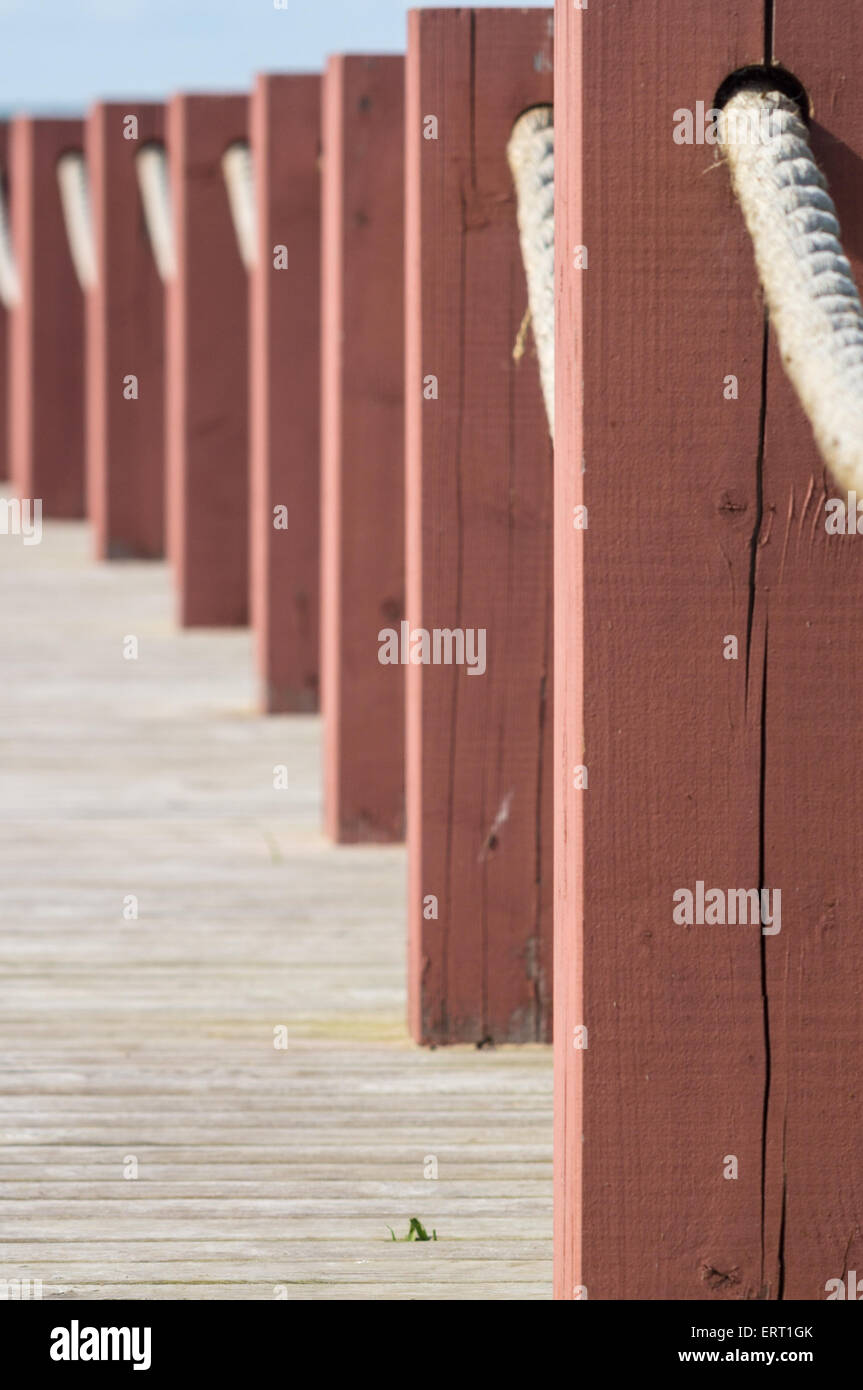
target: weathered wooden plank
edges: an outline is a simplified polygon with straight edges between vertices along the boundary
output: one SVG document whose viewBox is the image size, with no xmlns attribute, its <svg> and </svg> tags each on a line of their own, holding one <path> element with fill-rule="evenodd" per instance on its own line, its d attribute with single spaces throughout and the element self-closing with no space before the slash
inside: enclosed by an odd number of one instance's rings
<svg viewBox="0 0 863 1390">
<path fill-rule="evenodd" d="M 650 11 L 635 3 L 583 8 L 558 0 L 556 33 L 555 126 L 564 133 L 556 159 L 555 756 L 556 1291 L 561 1298 L 640 1299 L 756 1298 L 762 1296 L 762 1124 L 766 1082 L 760 928 L 680 924 L 672 920 L 677 889 L 759 887 L 759 717 L 757 639 L 750 633 L 751 567 L 757 524 L 762 327 L 750 249 L 722 170 L 711 172 L 712 147 L 675 141 L 676 112 L 706 106 L 731 70 L 762 59 L 764 7 L 759 0 L 711 9 L 676 0 Z M 729 633 L 738 639 L 737 660 L 723 660 Z M 739 1161 L 736 1181 L 725 1177 L 729 1154 Z M 740 384 L 736 399 L 726 398 L 729 374 Z"/>
<path fill-rule="evenodd" d="M 230 145 L 248 139 L 248 99 L 238 95 L 177 95 L 168 103 L 166 127 L 176 240 L 176 274 L 166 286 L 166 376 L 165 380 L 167 548 L 177 588 L 177 619 L 183 627 L 243 625 L 247 620 L 249 604 L 248 545 L 248 311 L 247 274 L 240 258 L 220 161 Z"/>
<path fill-rule="evenodd" d="M 863 814 L 859 770 L 863 756 L 859 671 L 861 651 L 859 616 L 863 602 L 863 554 L 859 535 L 826 533 L 825 502 L 841 495 L 820 461 L 807 421 L 785 376 L 772 333 L 766 375 L 766 408 L 759 536 L 756 551 L 754 637 L 763 682 L 749 696 L 761 704 L 763 726 L 763 885 L 782 891 L 783 932 L 765 943 L 766 1026 L 770 1049 L 766 1150 L 765 1260 L 773 1297 L 824 1300 L 829 1280 L 863 1267 L 863 1123 L 853 1072 L 863 1030 L 863 945 L 858 928 L 863 881 L 858 830 Z M 863 147 L 863 41 L 857 8 L 846 1 L 815 11 L 796 0 L 778 0 L 774 7 L 774 57 L 803 82 L 813 109 L 812 146 L 834 198 L 857 285 L 863 287 L 863 187 L 860 176 Z"/>
<path fill-rule="evenodd" d="M 465 1143 L 475 1130 L 470 1115 L 443 1115 L 433 1120 L 417 1113 L 403 1113 L 394 1109 L 389 1115 L 364 1111 L 345 1116 L 358 1141 L 366 1140 L 385 1122 L 400 1143 L 427 1144 L 430 1137 L 449 1137 L 452 1143 Z M 224 1119 L 217 1119 L 209 1125 L 176 1122 L 156 1126 L 151 1119 L 146 1121 L 147 1133 L 142 1135 L 142 1126 L 133 1119 L 113 1125 L 115 1140 L 123 1145 L 138 1144 L 142 1151 L 150 1144 L 157 1151 L 160 1144 L 218 1144 L 224 1136 Z M 16 1145 L 98 1144 L 107 1129 L 95 1122 L 90 1125 L 50 1122 L 50 1115 L 36 1123 L 7 1123 L 2 1129 L 4 1143 Z M 246 1125 L 248 1143 L 264 1144 L 273 1140 L 288 1146 L 295 1131 L 297 1111 L 282 1125 Z M 326 1138 L 334 1144 L 346 1131 L 333 1115 L 315 1116 L 303 1111 L 303 1130 L 319 1139 Z M 491 1111 L 484 1120 L 495 1144 L 507 1135 L 507 1112 Z M 537 1119 L 529 1135 L 532 1141 L 538 1141 L 543 1131 Z M 523 1122 L 525 1116 L 517 1115 L 518 1122 Z M 340 1095 L 334 1086 L 331 1093 Z"/>
<path fill-rule="evenodd" d="M 4 1237 L 9 1240 L 28 1241 L 33 1252 L 33 1263 L 38 1271 L 38 1246 L 44 1240 L 56 1241 L 59 1224 L 71 1248 L 78 1239 L 93 1241 L 105 1234 L 106 1219 L 110 1217 L 112 1241 L 128 1243 L 153 1238 L 154 1233 L 170 1226 L 172 1242 L 218 1236 L 228 1223 L 246 1238 L 262 1239 L 281 1221 L 283 1228 L 281 1239 L 288 1250 L 292 1243 L 312 1238 L 344 1245 L 354 1240 L 390 1242 L 389 1228 L 397 1221 L 404 1233 L 414 1215 L 438 1230 L 438 1241 L 456 1239 L 466 1248 L 476 1241 L 512 1239 L 520 1232 L 533 1240 L 551 1235 L 550 1215 L 533 1208 L 521 1213 L 502 1203 L 497 1211 L 477 1214 L 463 1209 L 445 1216 L 436 1224 L 436 1202 L 418 1211 L 415 1203 L 404 1203 L 398 1209 L 394 1204 L 371 1215 L 356 1210 L 266 1211 L 259 1213 L 228 1211 L 219 1203 L 211 1203 L 209 1209 L 185 1213 L 161 1203 L 148 1211 L 140 1204 L 129 1204 L 121 1210 L 110 1211 L 102 1204 L 96 1204 L 86 1213 L 56 1204 L 54 1211 L 34 1210 L 4 1216 Z M 225 1276 L 230 1274 L 230 1259 L 224 1265 Z"/>
<path fill-rule="evenodd" d="M 324 803 L 326 832 L 340 842 L 401 840 L 404 833 L 404 674 L 402 666 L 380 664 L 378 632 L 399 626 L 404 611 L 403 431 L 404 381 L 403 258 L 404 60 L 400 57 L 331 57 L 324 81 L 322 227 L 322 463 L 321 694 L 324 723 Z"/>
<path fill-rule="evenodd" d="M 388 1185 L 372 1184 L 374 1190 L 351 1192 L 347 1183 L 343 1193 L 332 1192 L 332 1183 L 321 1187 L 319 1195 L 282 1196 L 280 1186 L 264 1196 L 244 1192 L 238 1187 L 227 1194 L 160 1195 L 158 1190 L 149 1196 L 149 1184 L 118 1178 L 114 1195 L 84 1193 L 72 1199 L 66 1191 L 47 1197 L 37 1192 L 3 1195 L 4 1211 L 10 1222 L 31 1213 L 34 1220 L 67 1214 L 71 1219 L 80 1221 L 117 1214 L 130 1217 L 176 1216 L 180 1219 L 199 1217 L 205 1222 L 215 1217 L 243 1219 L 269 1215 L 290 1218 L 344 1216 L 352 1219 L 359 1199 L 366 1217 L 388 1216 L 396 1204 L 398 1209 L 417 1202 L 434 1211 L 436 1219 L 442 1220 L 455 1216 L 466 1219 L 477 1216 L 504 1217 L 507 1210 L 547 1218 L 547 1202 L 545 1194 L 512 1192 L 496 1196 L 480 1196 L 451 1192 L 449 1184 L 436 1183 L 400 1184 L 401 1191 L 388 1189 Z"/>
<path fill-rule="evenodd" d="M 127 1244 L 111 1240 L 76 1241 L 72 1244 L 48 1240 L 40 1244 L 39 1256 L 42 1267 L 66 1265 L 79 1266 L 84 1261 L 97 1261 L 100 1268 L 114 1269 L 114 1277 L 120 1277 L 118 1266 L 135 1276 L 135 1265 L 164 1265 L 167 1269 L 180 1264 L 207 1265 L 224 1258 L 231 1259 L 234 1270 L 246 1262 L 261 1261 L 261 1269 L 272 1259 L 283 1259 L 283 1264 L 301 1266 L 316 1262 L 339 1265 L 343 1275 L 349 1275 L 355 1265 L 382 1260 L 390 1269 L 396 1260 L 404 1269 L 418 1263 L 412 1254 L 423 1244 L 436 1244 L 435 1261 L 452 1268 L 464 1268 L 485 1257 L 513 1263 L 517 1255 L 537 1264 L 548 1264 L 549 1245 L 547 1240 L 500 1241 L 489 1244 L 481 1255 L 471 1254 L 470 1246 L 459 1240 L 404 1243 L 395 1241 L 387 1234 L 370 1239 L 348 1262 L 336 1261 L 332 1241 L 304 1238 L 294 1241 L 273 1234 L 253 1240 L 218 1238 L 211 1240 L 137 1240 Z M 0 1245 L 0 1256 L 18 1269 L 25 1265 L 24 1242 L 4 1240 Z"/>
<path fill-rule="evenodd" d="M 138 1287 L 162 1283 L 174 1284 L 227 1282 L 227 1277 L 207 1262 L 161 1260 L 140 1262 L 121 1267 L 101 1258 L 96 1264 L 70 1260 L 68 1246 L 63 1258 L 51 1260 L 51 1278 L 42 1296 L 51 1296 L 52 1289 L 84 1284 L 97 1288 L 102 1284 L 116 1285 L 121 1291 L 133 1285 Z M 444 1271 L 437 1270 L 438 1261 L 422 1257 L 407 1261 L 390 1258 L 355 1258 L 356 1270 L 350 1270 L 341 1262 L 332 1260 L 319 1266 L 315 1273 L 333 1284 L 354 1285 L 359 1296 L 364 1285 L 391 1281 L 413 1286 L 415 1293 L 426 1293 L 428 1285 L 447 1280 L 456 1285 L 474 1285 L 482 1271 L 483 1260 L 448 1259 Z M 230 1283 L 237 1286 L 312 1282 L 307 1262 L 271 1256 L 252 1261 L 234 1260 Z M 530 1263 L 517 1259 L 501 1259 L 489 1292 L 498 1284 L 535 1282 L 547 1288 L 547 1262 L 539 1260 Z M 27 1268 L 4 1258 L 5 1278 L 27 1279 Z M 46 1260 L 40 1267 L 46 1271 L 49 1266 Z M 384 1244 L 394 1244 L 388 1236 Z M 427 1244 L 443 1245 L 441 1240 Z"/>
<path fill-rule="evenodd" d="M 286 721 L 256 717 L 251 636 L 242 632 L 174 632 L 166 567 L 157 562 L 91 567 L 85 528 L 49 525 L 39 548 L 0 547 L 0 647 L 16 655 L 0 693 L 0 970 L 8 987 L 0 1027 L 0 1270 L 44 1280 L 46 1298 L 272 1298 L 275 1284 L 290 1284 L 290 1296 L 448 1298 L 545 1297 L 550 1289 L 550 1058 L 544 1047 L 426 1051 L 411 1047 L 404 1026 L 403 849 L 368 845 L 361 855 L 332 846 L 319 833 L 320 724 L 316 718 Z M 421 1248 L 391 1242 L 388 1226 L 404 1234 L 413 1215 L 438 1230 L 439 1240 Z M 140 636 L 139 661 L 124 662 L 118 632 Z M 273 789 L 272 768 L 281 762 L 291 769 L 285 790 Z M 121 1177 L 129 1153 L 139 1160 L 138 1180 Z M 273 1027 L 288 1027 L 288 1049 L 275 1050 Z M 128 894 L 138 898 L 138 918 L 122 916 Z"/>
<path fill-rule="evenodd" d="M 514 121 L 527 106 L 551 101 L 552 44 L 550 11 L 414 10 L 409 19 L 407 119 L 407 510 L 408 620 L 411 630 L 460 629 L 486 645 L 485 661 L 467 664 L 410 664 L 407 669 L 410 1020 L 413 1036 L 425 1042 L 548 1040 L 551 1026 L 551 556 L 552 477 L 550 444 L 533 353 L 513 359 L 527 300 L 506 147 Z"/>
<path fill-rule="evenodd" d="M 252 622 L 256 636 L 262 707 L 269 712 L 311 711 L 317 707 L 319 678 L 320 480 L 320 211 L 321 78 L 310 75 L 260 75 L 250 101 L 250 134 L 255 173 L 257 221 L 257 260 L 250 272 L 250 517 Z"/>
<path fill-rule="evenodd" d="M 135 162 L 143 144 L 164 141 L 164 106 L 153 103 L 98 102 L 89 112 L 86 123 L 85 143 L 97 273 L 96 285 L 86 292 L 86 441 L 87 507 L 97 558 L 157 557 L 163 553 L 164 519 L 164 295 L 143 219 Z"/>
<path fill-rule="evenodd" d="M 87 1095 L 96 1108 L 123 1105 L 132 1094 L 136 1105 L 157 1103 L 160 1109 L 182 1109 L 192 1100 L 208 1101 L 201 1091 L 201 1081 L 207 1074 L 207 1066 L 200 1066 L 180 1084 L 170 1087 L 172 1063 L 166 1058 L 157 1071 L 118 1066 L 96 1070 L 93 1065 L 69 1078 L 60 1089 L 52 1078 L 46 1083 L 29 1059 L 20 1063 L 14 1086 L 0 1080 L 0 1108 L 5 1114 L 43 1097 L 60 1108 L 81 1104 L 80 1087 L 86 1083 Z M 408 1060 L 393 1064 L 386 1048 L 379 1048 L 377 1069 L 370 1076 L 367 1055 L 340 1064 L 345 1088 L 366 1095 L 415 1095 L 424 1101 L 432 1096 L 473 1098 L 486 1094 L 490 1084 L 505 1087 L 508 1106 L 519 1097 L 527 1103 L 551 1089 L 546 1058 L 540 1054 L 541 1066 L 522 1067 L 513 1075 L 509 1056 L 501 1069 L 485 1061 L 460 1075 L 447 1067 L 425 1072 Z M 247 1111 L 272 1110 L 272 1067 L 244 1073 L 241 1090 L 231 1074 L 220 1076 L 220 1088 L 209 1096 L 232 1106 L 240 1101 Z M 296 1045 L 291 1050 L 291 1096 L 314 1097 L 331 1065 L 328 1056 L 316 1067 L 305 1070 Z M 499 1071 L 506 1073 L 498 1083 Z"/>
<path fill-rule="evenodd" d="M 38 119 L 22 116 L 12 120 L 10 134 L 11 225 L 22 299 L 9 316 L 9 424 L 10 476 L 15 493 L 21 498 L 41 500 L 44 516 L 72 518 L 84 515 L 84 311 L 82 290 L 75 276 L 64 223 L 57 177 L 57 162 L 63 153 L 83 150 L 83 126 L 80 120 Z"/>
<path fill-rule="evenodd" d="M 144 1153 L 147 1180 L 179 1195 L 193 1185 L 208 1184 L 215 1193 L 236 1182 L 240 1190 L 252 1183 L 263 1190 L 263 1184 L 289 1181 L 308 1185 L 309 1181 L 335 1183 L 348 1180 L 341 1141 L 313 1162 L 284 1155 L 279 1163 L 260 1161 L 255 1150 L 250 1151 L 243 1162 L 227 1162 L 222 1158 L 209 1165 L 199 1149 L 165 1151 L 148 1146 Z M 526 1183 L 547 1183 L 549 1177 L 546 1144 L 533 1146 L 539 1157 L 530 1160 L 528 1145 L 499 1162 L 464 1159 L 459 1155 L 449 1161 L 436 1144 L 438 1164 L 444 1159 L 443 1180 L 450 1184 L 505 1181 L 521 1191 Z M 93 1191 L 106 1184 L 114 1185 L 122 1174 L 124 1154 L 120 1145 L 115 1156 L 105 1157 L 102 1148 L 95 1160 L 91 1153 L 82 1153 L 81 1162 L 70 1161 L 74 1150 L 64 1149 L 64 1162 L 59 1163 L 40 1157 L 41 1182 L 69 1190 L 81 1183 L 89 1184 Z M 373 1158 L 376 1179 L 384 1184 L 408 1180 L 422 1174 L 424 1156 L 414 1149 L 405 1157 L 391 1157 L 388 1152 L 367 1144 L 355 1160 Z M 4 1146 L 0 1168 L 0 1182 L 12 1188 L 28 1183 L 32 1175 L 32 1150 Z"/>
<path fill-rule="evenodd" d="M 123 1123 L 152 1122 L 157 1133 L 161 1123 L 172 1124 L 178 1115 L 191 1126 L 236 1114 L 245 1117 L 251 1125 L 271 1116 L 274 1130 L 279 1127 L 279 1122 L 289 1118 L 293 1107 L 302 1096 L 303 1107 L 312 1113 L 328 1116 L 331 1108 L 325 1098 L 301 1089 L 296 1093 L 291 1085 L 291 1099 L 278 1108 L 264 1104 L 251 1108 L 233 1098 L 183 1097 L 180 1103 L 170 1104 L 172 1097 L 152 1097 L 147 1101 L 124 1103 L 96 1096 L 90 1106 L 90 1097 L 65 1098 L 60 1105 L 50 1096 L 37 1101 L 22 1097 L 22 1104 L 4 1103 L 0 1112 L 11 1123 L 39 1123 L 47 1108 L 54 1124 L 84 1114 L 90 1118 L 108 1113 Z M 397 1098 L 404 1114 L 416 1113 L 435 1117 L 441 1114 L 453 1117 L 470 1112 L 475 1102 L 475 1095 L 452 1096 L 421 1092 L 417 1095 L 410 1087 L 411 1072 L 384 1096 L 360 1087 L 361 1094 L 352 1104 L 346 1099 L 346 1120 L 360 1113 L 372 1115 L 377 1111 L 389 1112 Z M 501 1112 L 519 1112 L 526 1121 L 533 1115 L 545 1118 L 545 1106 L 539 1098 L 508 1095 L 500 1103 Z"/>
<path fill-rule="evenodd" d="M 496 1300 L 542 1299 L 548 1297 L 544 1280 L 531 1283 L 502 1283 L 493 1285 L 487 1295 L 471 1289 L 453 1288 L 445 1281 L 430 1285 L 421 1294 L 399 1280 L 389 1283 L 379 1280 L 364 1286 L 360 1292 L 353 1283 L 328 1285 L 325 1290 L 320 1281 L 286 1283 L 282 1278 L 275 1287 L 264 1284 L 209 1281 L 205 1282 L 134 1285 L 68 1283 L 44 1290 L 45 1300 L 126 1300 L 159 1299 L 167 1301 L 208 1299 L 231 1301 L 246 1298 L 256 1300 L 320 1301 L 322 1297 L 332 1300 L 359 1301 L 412 1301 L 432 1299 L 451 1301 L 471 1301 L 492 1297 Z"/>
</svg>

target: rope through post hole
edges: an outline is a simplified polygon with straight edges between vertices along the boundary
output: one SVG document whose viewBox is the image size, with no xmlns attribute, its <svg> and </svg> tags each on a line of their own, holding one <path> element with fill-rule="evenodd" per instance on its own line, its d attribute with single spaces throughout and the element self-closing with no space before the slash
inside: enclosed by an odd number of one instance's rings
<svg viewBox="0 0 863 1390">
<path fill-rule="evenodd" d="M 176 254 L 172 205 L 167 155 L 163 146 L 156 144 L 150 144 L 141 149 L 135 160 L 136 174 L 147 231 L 155 263 L 161 280 L 165 283 L 173 279 L 176 273 Z"/>
<path fill-rule="evenodd" d="M 516 190 L 518 227 L 527 283 L 529 309 L 539 362 L 540 379 L 551 436 L 554 439 L 554 142 L 553 109 L 550 105 L 530 109 L 516 121 L 506 150 Z"/>
<path fill-rule="evenodd" d="M 228 148 L 222 158 L 222 169 L 227 191 L 230 209 L 241 260 L 247 270 L 252 270 L 256 261 L 257 223 L 255 201 L 255 189 L 253 156 L 248 142 L 238 140 Z"/>
<path fill-rule="evenodd" d="M 842 250 L 836 210 L 810 148 L 808 131 L 795 101 L 776 90 L 750 88 L 739 91 L 724 107 L 719 125 L 720 141 L 754 249 L 756 264 L 784 366 L 808 417 L 822 457 L 841 487 L 863 491 L 863 308 L 848 260 Z"/>
<path fill-rule="evenodd" d="M 12 310 L 20 303 L 21 293 L 20 281 L 9 220 L 5 191 L 0 184 L 0 301 L 7 310 Z"/>
<path fill-rule="evenodd" d="M 96 253 L 92 221 L 87 170 L 84 156 L 76 152 L 70 152 L 61 156 L 57 165 L 57 173 L 62 209 L 69 248 L 77 278 L 81 289 L 86 291 L 95 288 L 98 278 Z"/>
</svg>

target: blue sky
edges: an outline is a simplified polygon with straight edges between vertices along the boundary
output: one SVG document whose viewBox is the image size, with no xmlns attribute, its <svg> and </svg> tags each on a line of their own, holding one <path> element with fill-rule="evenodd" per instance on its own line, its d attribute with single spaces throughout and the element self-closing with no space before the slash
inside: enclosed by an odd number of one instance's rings
<svg viewBox="0 0 863 1390">
<path fill-rule="evenodd" d="M 275 9 L 273 0 L 0 0 L 0 110 L 42 113 L 83 109 L 94 99 L 124 96 L 159 97 L 177 90 L 246 90 L 255 71 L 320 70 L 328 52 L 403 52 L 407 0 L 287 0 L 287 9 Z M 495 0 L 500 7 L 523 8 L 552 0 L 520 0 L 516 6 Z"/>
</svg>

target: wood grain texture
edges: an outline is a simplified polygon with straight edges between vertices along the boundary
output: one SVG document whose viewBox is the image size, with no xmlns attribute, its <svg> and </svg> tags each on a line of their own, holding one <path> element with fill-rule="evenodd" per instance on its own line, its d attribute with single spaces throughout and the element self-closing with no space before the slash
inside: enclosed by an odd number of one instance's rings
<svg viewBox="0 0 863 1390">
<path fill-rule="evenodd" d="M 761 960 L 778 946 L 755 926 L 683 926 L 672 920 L 677 889 L 758 887 L 761 712 L 759 645 L 751 567 L 758 537 L 758 473 L 763 327 L 750 246 L 725 175 L 709 145 L 674 143 L 675 111 L 711 101 L 728 73 L 763 56 L 762 0 L 709 9 L 681 0 L 648 9 L 634 1 L 579 9 L 563 0 L 557 6 L 555 103 L 557 276 L 555 568 L 555 787 L 556 1296 L 607 1299 L 741 1299 L 777 1296 L 773 1251 L 766 1226 L 763 1117 L 768 1080 Z M 726 634 L 739 639 L 738 660 L 722 659 Z M 723 398 L 728 374 L 738 377 L 739 399 Z M 727 1154 L 738 1159 L 738 1180 L 723 1177 Z M 587 766 L 588 789 L 577 789 L 574 770 Z M 587 506 L 588 529 L 574 529 L 579 506 Z M 587 1026 L 588 1050 L 575 1046 L 580 1027 Z M 587 269 L 576 267 L 579 247 L 587 247 Z"/>
<path fill-rule="evenodd" d="M 506 147 L 515 119 L 529 106 L 552 100 L 551 11 L 417 10 L 409 16 L 407 124 L 407 510 L 408 620 L 412 629 L 484 629 L 487 647 L 486 673 L 469 675 L 465 665 L 408 666 L 409 1022 L 414 1038 L 426 1042 L 548 1040 L 551 1020 L 551 529 L 552 483 L 551 452 L 532 345 L 518 364 L 512 356 L 528 301 Z M 438 378 L 437 399 L 423 393 L 428 375 Z M 424 138 L 427 117 L 438 121 L 437 139 Z M 437 898 L 437 918 L 424 916 L 424 902 Z"/>
<path fill-rule="evenodd" d="M 170 574 L 159 562 L 93 566 L 84 525 L 48 523 L 41 546 L 0 545 L 0 650 L 11 655 L 0 693 L 0 1279 L 42 1279 L 45 1299 L 157 1299 L 448 1300 L 547 1299 L 551 1291 L 551 1060 L 549 1048 L 422 1050 L 411 1045 L 404 1026 L 404 850 L 401 846 L 335 847 L 319 833 L 321 732 L 317 717 L 265 718 L 256 714 L 252 637 L 248 631 L 177 631 L 171 620 Z M 436 1243 L 396 1243 L 414 1215 L 439 1233 Z M 122 659 L 123 633 L 139 635 L 139 661 Z M 274 790 L 271 770 L 278 761 L 290 768 L 287 789 Z M 122 916 L 128 894 L 138 897 L 138 919 Z M 276 1024 L 288 1029 L 287 1049 L 273 1048 Z M 138 1158 L 138 1178 L 123 1178 L 128 1154 Z"/>
<path fill-rule="evenodd" d="M 248 538 L 248 277 L 240 258 L 221 167 L 222 155 L 232 143 L 248 139 L 248 99 L 238 95 L 177 95 L 167 106 L 167 142 L 176 236 L 177 272 L 166 292 L 166 530 L 168 553 L 176 576 L 178 620 L 183 627 L 243 625 L 247 620 L 249 607 Z"/>
<path fill-rule="evenodd" d="M 84 458 L 84 306 L 66 237 L 56 172 L 57 161 L 64 152 L 83 150 L 82 121 L 21 117 L 12 120 L 10 135 L 10 182 L 12 186 L 12 234 L 21 285 L 21 302 L 10 315 L 9 422 L 10 476 L 17 496 L 42 501 L 44 515 L 69 518 L 84 516 L 85 503 Z"/>
<path fill-rule="evenodd" d="M 325 826 L 331 837 L 344 842 L 401 840 L 404 834 L 404 668 L 379 663 L 379 631 L 399 627 L 404 612 L 404 321 L 403 316 L 404 58 L 337 56 L 330 59 L 324 80 L 322 307 L 322 387 L 321 640 Z"/>
<path fill-rule="evenodd" d="M 863 756 L 863 705 L 859 679 L 863 596 L 861 535 L 829 535 L 825 528 L 825 502 L 841 495 L 826 473 L 771 336 L 767 373 L 761 528 L 757 553 L 755 618 L 760 665 L 767 666 L 762 697 L 764 727 L 763 882 L 782 891 L 783 929 L 766 952 L 771 1074 L 767 1128 L 768 1172 L 766 1227 L 773 1279 L 786 1299 L 825 1299 L 827 1281 L 863 1267 L 863 1125 L 857 1072 L 863 1021 L 863 944 L 859 928 L 863 875 L 859 845 L 863 803 L 859 772 Z M 774 58 L 801 79 L 813 106 L 812 147 L 838 209 L 844 247 L 859 287 L 863 286 L 863 38 L 857 6 L 840 2 L 816 11 L 795 0 L 776 0 Z"/>
<path fill-rule="evenodd" d="M 97 103 L 87 115 L 85 145 L 97 267 L 97 285 L 86 293 L 86 445 L 87 505 L 97 558 L 159 557 L 164 549 L 164 294 L 144 223 L 134 159 L 146 142 L 164 142 L 164 107 L 158 103 Z M 127 116 L 137 117 L 137 138 L 126 138 Z M 137 378 L 137 399 L 128 395 L 127 377 Z"/>
<path fill-rule="evenodd" d="M 310 75 L 259 75 L 250 100 L 251 144 L 256 173 L 258 259 L 250 274 L 250 530 L 253 626 L 255 631 L 262 708 L 270 712 L 307 712 L 317 708 L 319 679 L 320 493 L 320 210 L 321 78 Z M 288 529 L 274 528 L 274 508 L 287 507 Z M 275 247 L 285 246 L 289 263 L 285 269 L 275 267 Z"/>
</svg>

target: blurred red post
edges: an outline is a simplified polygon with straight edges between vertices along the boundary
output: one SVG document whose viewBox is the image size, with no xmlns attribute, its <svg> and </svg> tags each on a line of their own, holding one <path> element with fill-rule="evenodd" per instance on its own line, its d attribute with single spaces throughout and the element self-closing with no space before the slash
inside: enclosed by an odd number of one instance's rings
<svg viewBox="0 0 863 1390">
<path fill-rule="evenodd" d="M 84 516 L 84 304 L 67 241 L 57 175 L 57 162 L 65 152 L 83 152 L 83 123 L 77 120 L 16 117 L 11 124 L 10 148 L 11 226 L 20 284 L 20 302 L 10 315 L 9 426 L 10 474 L 15 493 L 24 498 L 41 499 L 44 515 L 70 519 Z"/>
<path fill-rule="evenodd" d="M 250 274 L 250 538 L 252 623 L 255 633 L 262 708 L 272 713 L 316 710 L 319 680 L 320 490 L 320 204 L 321 78 L 313 75 L 259 75 L 251 97 L 250 124 L 256 193 L 257 252 Z"/>
<path fill-rule="evenodd" d="M 95 550 L 99 559 L 130 556 L 157 557 L 163 553 L 164 513 L 164 421 L 163 410 L 164 354 L 163 290 L 145 228 L 135 164 L 136 156 L 145 144 L 164 140 L 164 109 L 162 105 L 112 102 L 95 104 L 87 118 L 86 149 L 98 282 L 86 294 L 87 382 L 86 448 L 88 515 L 94 527 Z"/>
<path fill-rule="evenodd" d="M 404 60 L 400 57 L 337 57 L 330 59 L 324 84 L 322 328 L 322 597 L 321 644 L 326 831 L 338 841 L 400 840 L 404 832 L 404 667 L 379 661 L 381 629 L 399 630 L 404 608 L 403 433 L 404 383 L 403 260 L 404 152 Z"/>
<path fill-rule="evenodd" d="M 248 140 L 248 98 L 240 95 L 180 95 L 171 99 L 167 109 L 167 141 L 176 241 L 176 275 L 168 282 L 166 296 L 166 371 L 165 382 L 167 547 L 177 590 L 178 619 L 182 626 L 233 626 L 247 622 L 249 605 L 248 548 L 248 379 L 247 272 L 241 260 L 222 171 L 222 156 L 232 144 Z"/>
</svg>

